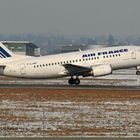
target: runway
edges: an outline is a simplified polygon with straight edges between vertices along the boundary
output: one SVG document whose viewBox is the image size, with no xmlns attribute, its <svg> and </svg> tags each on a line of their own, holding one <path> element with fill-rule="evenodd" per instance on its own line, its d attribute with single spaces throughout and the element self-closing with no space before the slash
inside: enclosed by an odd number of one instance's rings
<svg viewBox="0 0 140 140">
<path fill-rule="evenodd" d="M 133 137 L 127 138 L 120 138 L 118 137 L 119 138 L 107 137 L 49 137 L 41 138 L 37 137 L 39 138 L 35 137 L 29 138 L 30 137 L 26 138 L 27 137 L 22 138 L 16 137 L 18 138 L 0 138 L 0 140 L 139 140 L 139 138 L 131 138 Z"/>
<path fill-rule="evenodd" d="M 28 79 L 12 78 L 8 77 L 0 76 L 0 88 L 37 88 L 56 89 L 88 89 L 86 90 L 95 89 L 106 89 L 125 90 L 140 90 L 140 77 L 134 75 L 134 71 L 132 70 L 128 70 L 122 71 L 115 73 L 112 75 L 107 76 L 100 78 L 95 78 L 91 77 L 85 78 L 80 78 L 81 82 L 80 85 L 77 86 L 68 84 L 68 80 L 69 78 L 48 79 L 42 79 L 38 80 L 32 79 Z M 127 72 L 127 76 L 126 74 Z"/>
<path fill-rule="evenodd" d="M 102 90 L 102 89 L 109 90 L 113 90 L 111 89 L 118 90 L 140 90 L 140 86 L 120 86 L 122 85 L 118 86 L 104 85 L 77 85 L 79 86 L 72 85 L 58 84 L 60 85 L 56 84 L 0 84 L 0 88 L 41 88 L 45 89 L 43 88 L 48 89 L 82 89 L 91 90 L 95 89 Z"/>
</svg>

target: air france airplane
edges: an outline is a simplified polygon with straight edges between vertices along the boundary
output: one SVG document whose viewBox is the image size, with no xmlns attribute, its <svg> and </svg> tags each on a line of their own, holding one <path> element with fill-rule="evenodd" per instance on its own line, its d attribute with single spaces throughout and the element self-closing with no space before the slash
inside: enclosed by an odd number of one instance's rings
<svg viewBox="0 0 140 140">
<path fill-rule="evenodd" d="M 39 79 L 46 78 L 52 78 L 67 77 L 67 76 L 71 77 L 68 81 L 68 82 L 71 86 L 72 84 L 79 85 L 80 81 L 79 76 L 88 77 L 86 76 L 91 76 L 96 77 L 103 76 L 111 74 L 113 70 L 127 68 L 136 67 L 137 71 L 136 72 L 137 75 L 140 75 L 140 47 L 136 46 L 124 46 L 114 47 L 102 48 L 84 51 L 75 52 L 59 54 L 46 56 L 37 57 L 23 56 L 14 54 L 9 50 L 6 47 L 1 41 L 0 43 L 0 74 L 6 76 L 25 78 L 35 78 Z"/>
</svg>

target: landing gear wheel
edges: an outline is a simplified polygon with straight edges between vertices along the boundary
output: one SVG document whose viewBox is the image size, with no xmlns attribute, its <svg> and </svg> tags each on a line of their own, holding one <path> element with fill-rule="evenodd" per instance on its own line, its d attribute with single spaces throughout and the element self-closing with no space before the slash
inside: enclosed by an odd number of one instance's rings
<svg viewBox="0 0 140 140">
<path fill-rule="evenodd" d="M 140 71 L 136 71 L 136 75 L 140 75 Z"/>
<path fill-rule="evenodd" d="M 78 78 L 74 80 L 74 84 L 77 85 L 81 84 L 80 83 L 80 80 Z"/>
<path fill-rule="evenodd" d="M 68 82 L 70 85 L 74 84 L 74 79 L 72 78 L 71 79 L 70 78 Z"/>
<path fill-rule="evenodd" d="M 78 78 L 74 79 L 72 78 L 68 80 L 68 83 L 71 85 L 76 84 L 74 85 L 79 85 L 80 83 L 80 79 Z"/>
</svg>

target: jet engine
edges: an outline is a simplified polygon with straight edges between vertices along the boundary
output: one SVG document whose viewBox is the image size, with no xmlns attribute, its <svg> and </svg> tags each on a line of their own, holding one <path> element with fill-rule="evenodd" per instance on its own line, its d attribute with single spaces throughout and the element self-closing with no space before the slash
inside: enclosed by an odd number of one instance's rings
<svg viewBox="0 0 140 140">
<path fill-rule="evenodd" d="M 95 77 L 107 75 L 112 73 L 112 70 L 111 65 L 107 64 L 108 65 L 103 65 L 93 66 L 92 68 L 92 72 L 91 70 L 90 74 Z"/>
</svg>

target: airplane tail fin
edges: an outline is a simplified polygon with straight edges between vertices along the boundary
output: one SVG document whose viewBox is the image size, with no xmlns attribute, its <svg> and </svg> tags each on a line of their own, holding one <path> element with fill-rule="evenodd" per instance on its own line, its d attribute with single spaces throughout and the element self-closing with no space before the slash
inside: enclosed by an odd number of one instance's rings
<svg viewBox="0 0 140 140">
<path fill-rule="evenodd" d="M 0 59 L 4 59 L 9 58 L 15 55 L 1 42 L 0 43 Z"/>
</svg>

